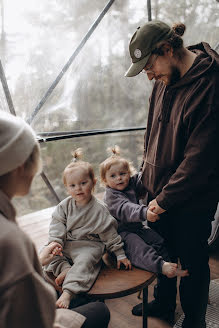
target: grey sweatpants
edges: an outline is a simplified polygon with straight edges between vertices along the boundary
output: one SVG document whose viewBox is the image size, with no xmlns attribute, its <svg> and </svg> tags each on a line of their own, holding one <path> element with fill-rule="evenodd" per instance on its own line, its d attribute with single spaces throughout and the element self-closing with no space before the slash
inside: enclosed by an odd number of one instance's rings
<svg viewBox="0 0 219 328">
<path fill-rule="evenodd" d="M 120 232 L 124 246 L 125 252 L 132 264 L 139 268 L 156 273 L 162 273 L 162 268 L 164 261 L 170 262 L 170 259 L 168 253 L 164 245 L 164 241 L 162 237 L 158 233 L 153 230 L 149 228 L 141 228 L 134 231 L 135 232 L 128 231 L 124 231 Z"/>
<path fill-rule="evenodd" d="M 81 292 L 86 292 L 90 289 L 94 282 L 100 270 L 101 264 L 101 259 L 104 252 L 105 245 L 101 242 L 84 240 L 79 240 L 75 241 L 66 241 L 63 251 L 63 256 L 55 256 L 52 262 L 47 266 L 46 271 L 51 272 L 57 277 L 64 269 L 70 268 L 63 282 L 62 289 L 71 293 L 77 294 Z"/>
</svg>

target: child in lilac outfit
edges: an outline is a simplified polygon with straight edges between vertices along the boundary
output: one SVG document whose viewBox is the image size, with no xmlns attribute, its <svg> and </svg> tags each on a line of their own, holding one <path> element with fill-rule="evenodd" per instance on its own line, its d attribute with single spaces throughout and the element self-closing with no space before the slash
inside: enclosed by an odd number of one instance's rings
<svg viewBox="0 0 219 328">
<path fill-rule="evenodd" d="M 153 208 L 148 208 L 147 206 L 139 204 L 139 198 L 143 198 L 143 196 L 146 192 L 142 186 L 139 174 L 132 175 L 133 169 L 131 164 L 125 159 L 119 156 L 119 149 L 115 146 L 112 150 L 113 154 L 100 164 L 100 171 L 101 179 L 106 187 L 104 200 L 112 216 L 116 218 L 118 222 L 118 231 L 121 236 L 125 246 L 126 255 L 130 259 L 131 263 L 137 267 L 156 273 L 161 273 L 170 278 L 177 276 L 184 276 L 189 273 L 185 270 L 178 269 L 176 263 L 171 263 L 162 237 L 154 231 L 143 224 L 146 220 L 154 222 L 160 218 L 153 212 Z"/>
</svg>

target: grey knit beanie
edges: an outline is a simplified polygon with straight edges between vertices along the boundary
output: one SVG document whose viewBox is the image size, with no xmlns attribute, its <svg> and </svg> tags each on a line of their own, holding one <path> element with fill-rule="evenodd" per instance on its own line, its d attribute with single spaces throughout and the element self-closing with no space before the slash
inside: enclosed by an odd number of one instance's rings
<svg viewBox="0 0 219 328">
<path fill-rule="evenodd" d="M 0 176 L 1 176 L 15 169 L 24 163 L 28 158 L 33 150 L 36 143 L 36 135 L 32 129 L 24 120 L 6 112 L 0 110 Z"/>
</svg>

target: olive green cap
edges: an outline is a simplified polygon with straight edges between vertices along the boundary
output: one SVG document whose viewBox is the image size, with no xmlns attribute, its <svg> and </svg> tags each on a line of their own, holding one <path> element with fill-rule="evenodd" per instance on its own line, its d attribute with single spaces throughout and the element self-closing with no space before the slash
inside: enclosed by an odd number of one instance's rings
<svg viewBox="0 0 219 328">
<path fill-rule="evenodd" d="M 143 69 L 146 65 L 149 58 L 152 52 L 156 47 L 159 42 L 168 39 L 172 35 L 172 31 L 170 27 L 162 21 L 154 20 L 155 21 L 150 21 L 145 24 L 142 27 L 138 27 L 131 39 L 129 46 L 130 55 L 132 60 L 132 63 L 128 70 L 124 75 L 128 77 L 132 77 L 138 75 Z"/>
</svg>

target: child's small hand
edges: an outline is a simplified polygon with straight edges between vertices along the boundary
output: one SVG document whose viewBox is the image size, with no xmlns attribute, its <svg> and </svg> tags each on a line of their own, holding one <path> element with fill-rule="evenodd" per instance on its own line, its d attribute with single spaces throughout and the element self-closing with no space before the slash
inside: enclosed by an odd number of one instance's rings
<svg viewBox="0 0 219 328">
<path fill-rule="evenodd" d="M 153 212 L 153 210 L 156 208 L 154 207 L 150 207 L 149 209 L 148 207 L 147 214 L 147 220 L 151 222 L 155 222 L 160 219 L 159 215 Z"/>
<path fill-rule="evenodd" d="M 159 215 L 160 214 L 164 213 L 166 210 L 160 207 L 157 202 L 156 199 L 153 199 L 153 200 L 149 202 L 149 209 L 151 210 L 155 213 Z M 152 209 L 153 207 L 153 210 Z"/>
<path fill-rule="evenodd" d="M 62 247 L 59 243 L 55 242 L 51 242 L 49 245 L 45 246 L 39 255 L 39 257 L 40 261 L 43 266 L 49 264 L 52 260 L 54 257 L 54 256 L 58 255 L 63 256 L 62 251 Z"/>
<path fill-rule="evenodd" d="M 48 246 L 51 251 L 51 252 L 54 256 L 58 255 L 63 256 L 62 251 L 62 245 L 57 242 L 51 242 Z"/>
<path fill-rule="evenodd" d="M 118 260 L 117 263 L 117 269 L 120 269 L 121 268 L 121 264 L 122 264 L 124 265 L 126 270 L 131 269 L 132 267 L 131 262 L 127 259 L 129 258 L 123 258 L 125 259 Z"/>
</svg>

